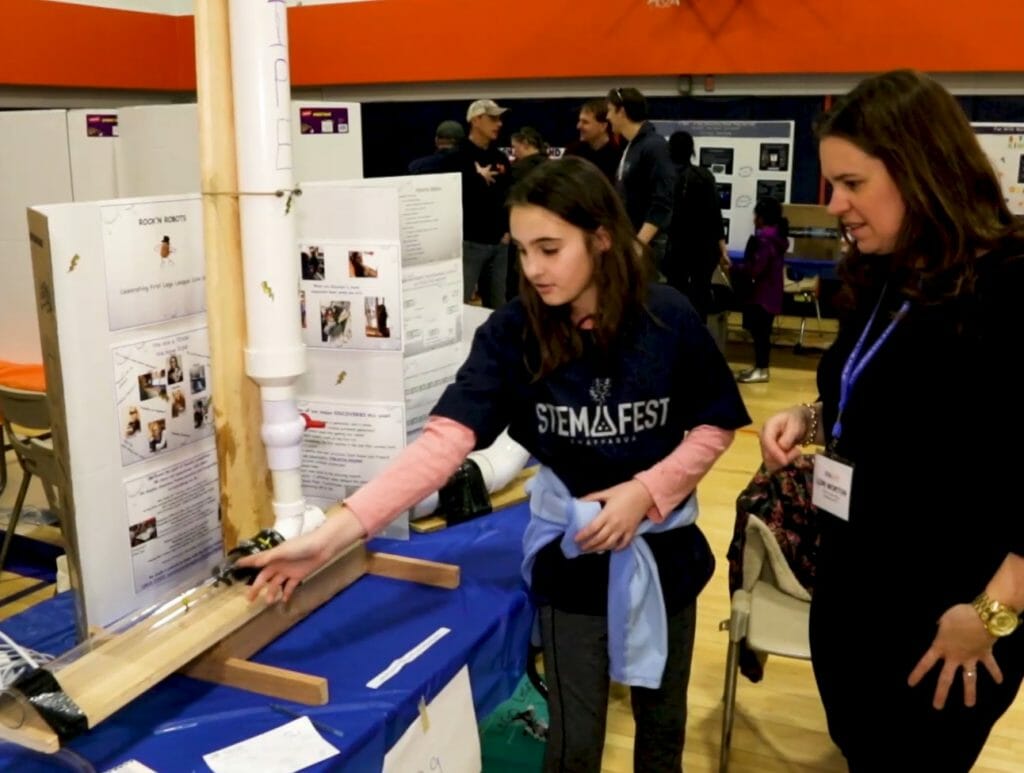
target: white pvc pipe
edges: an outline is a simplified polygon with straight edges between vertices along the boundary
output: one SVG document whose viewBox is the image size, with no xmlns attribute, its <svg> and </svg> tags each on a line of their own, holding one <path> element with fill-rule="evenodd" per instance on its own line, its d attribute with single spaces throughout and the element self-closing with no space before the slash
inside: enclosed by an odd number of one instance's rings
<svg viewBox="0 0 1024 773">
<path fill-rule="evenodd" d="M 510 437 L 506 428 L 493 444 L 487 448 L 472 452 L 467 457 L 475 462 L 480 470 L 487 492 L 492 493 L 505 487 L 524 467 L 529 458 L 529 452 Z M 439 493 L 435 492 L 428 496 L 413 508 L 413 518 L 424 517 L 436 511 L 439 503 Z"/>
<path fill-rule="evenodd" d="M 249 0 L 229 0 L 229 17 L 244 286 L 248 339 L 245 351 L 246 373 L 260 386 L 263 403 L 262 438 L 267 449 L 269 467 L 272 473 L 275 528 L 286 538 L 314 527 L 324 518 L 320 509 L 307 507 L 301 488 L 301 442 L 305 424 L 297 411 L 294 396 L 294 380 L 306 370 L 306 358 L 299 323 L 297 240 L 291 136 L 291 97 L 286 3 L 282 0 L 254 3 Z"/>
</svg>

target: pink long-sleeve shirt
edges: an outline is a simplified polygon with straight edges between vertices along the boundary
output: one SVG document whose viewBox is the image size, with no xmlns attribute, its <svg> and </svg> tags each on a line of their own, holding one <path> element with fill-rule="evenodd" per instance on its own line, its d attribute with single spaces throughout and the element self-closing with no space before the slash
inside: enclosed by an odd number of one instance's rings
<svg viewBox="0 0 1024 773">
<path fill-rule="evenodd" d="M 444 485 L 475 446 L 476 436 L 472 429 L 454 420 L 438 416 L 431 416 L 422 434 L 399 454 L 384 471 L 345 500 L 346 505 L 353 513 L 368 535 L 372 536 L 381 530 L 400 513 L 410 508 Z M 698 483 L 732 442 L 734 431 L 702 424 L 691 430 L 671 454 L 658 463 L 634 476 L 649 491 L 654 503 L 647 515 L 653 520 L 661 521 L 696 488 Z"/>
</svg>

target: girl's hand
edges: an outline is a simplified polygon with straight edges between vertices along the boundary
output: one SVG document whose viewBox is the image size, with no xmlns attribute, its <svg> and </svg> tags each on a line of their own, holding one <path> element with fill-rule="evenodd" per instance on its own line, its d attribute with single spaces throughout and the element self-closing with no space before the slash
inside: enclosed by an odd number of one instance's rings
<svg viewBox="0 0 1024 773">
<path fill-rule="evenodd" d="M 978 663 L 983 664 L 996 683 L 1002 683 L 1003 675 L 993 655 L 994 638 L 990 635 L 973 607 L 969 604 L 958 604 L 948 609 L 939 620 L 937 633 L 931 645 L 908 677 L 908 684 L 913 688 L 941 660 L 943 664 L 937 683 L 933 701 L 933 707 L 940 710 L 944 707 L 951 686 L 958 670 L 962 669 L 965 707 L 975 706 L 976 697 Z"/>
<path fill-rule="evenodd" d="M 295 589 L 304 579 L 326 564 L 335 556 L 365 536 L 362 526 L 349 510 L 342 508 L 338 514 L 330 517 L 321 526 L 309 533 L 295 537 L 272 549 L 242 558 L 236 564 L 240 567 L 262 568 L 246 594 L 251 602 L 266 587 L 265 599 L 269 603 L 289 600 Z"/>
<path fill-rule="evenodd" d="M 598 516 L 578 533 L 575 540 L 583 552 L 597 552 L 607 550 L 622 550 L 630 544 L 640 523 L 653 504 L 653 499 L 645 486 L 637 480 L 630 480 L 604 490 L 596 492 L 582 498 L 584 502 L 602 502 L 604 506 Z"/>
</svg>

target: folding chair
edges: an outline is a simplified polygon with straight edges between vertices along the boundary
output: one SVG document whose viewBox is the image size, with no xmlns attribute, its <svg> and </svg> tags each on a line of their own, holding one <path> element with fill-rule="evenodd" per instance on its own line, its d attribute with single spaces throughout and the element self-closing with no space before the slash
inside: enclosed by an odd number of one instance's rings
<svg viewBox="0 0 1024 773">
<path fill-rule="evenodd" d="M 755 654 L 771 654 L 806 660 L 810 658 L 808 626 L 811 594 L 796 576 L 775 532 L 761 516 L 768 516 L 776 528 L 794 527 L 799 519 L 787 520 L 788 516 L 807 504 L 800 497 L 809 498 L 809 491 L 802 491 L 800 486 L 781 486 L 781 476 L 767 476 L 761 471 L 737 500 L 738 516 L 745 515 L 745 520 L 730 549 L 730 559 L 734 559 L 738 535 L 743 537 L 741 565 L 731 566 L 731 585 L 733 589 L 730 618 L 719 627 L 730 632 L 723 693 L 723 712 L 719 772 L 727 771 L 735 711 L 736 695 L 741 649 L 744 644 Z M 803 459 L 788 472 L 796 482 L 805 476 L 809 462 Z M 815 543 L 816 523 L 803 521 L 802 536 Z M 777 498 L 781 491 L 788 491 L 793 500 L 785 503 Z M 806 565 L 801 564 L 800 574 L 809 582 Z M 755 510 L 747 511 L 743 506 L 750 506 Z"/>
<path fill-rule="evenodd" d="M 0 414 L 6 442 L 14 451 L 23 473 L 22 479 L 8 523 L 0 552 L 0 572 L 4 565 L 17 524 L 22 512 L 32 476 L 36 476 L 40 479 L 50 510 L 61 520 L 56 491 L 59 479 L 56 457 L 53 451 L 50 433 L 50 417 L 48 399 L 46 393 L 17 389 L 0 385 Z"/>
</svg>

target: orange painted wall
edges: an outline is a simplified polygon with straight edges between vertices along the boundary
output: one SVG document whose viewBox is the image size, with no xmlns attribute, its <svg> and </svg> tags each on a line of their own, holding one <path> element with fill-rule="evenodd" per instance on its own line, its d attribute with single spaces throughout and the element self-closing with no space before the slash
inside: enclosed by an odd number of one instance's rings
<svg viewBox="0 0 1024 773">
<path fill-rule="evenodd" d="M 680 0 L 680 6 L 661 9 L 648 6 L 646 0 L 518 0 L 505 6 L 459 0 L 377 0 L 366 2 L 292 8 L 289 12 L 293 83 L 298 86 L 355 83 L 415 82 L 482 79 L 694 74 L 866 72 L 906 66 L 937 72 L 1024 71 L 1024 50 L 1018 41 L 1024 26 L 1024 1 L 994 0 L 966 5 L 962 0 L 865 0 L 838 4 L 812 0 Z M 20 85 L 175 90 L 194 89 L 193 18 L 127 12 L 37 0 L 2 0 L 0 16 L 0 83 Z"/>
</svg>

